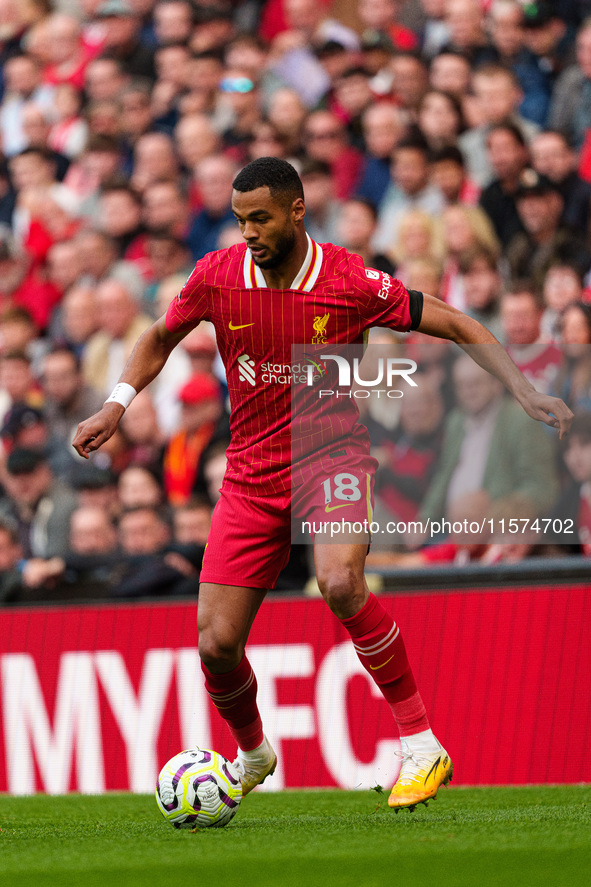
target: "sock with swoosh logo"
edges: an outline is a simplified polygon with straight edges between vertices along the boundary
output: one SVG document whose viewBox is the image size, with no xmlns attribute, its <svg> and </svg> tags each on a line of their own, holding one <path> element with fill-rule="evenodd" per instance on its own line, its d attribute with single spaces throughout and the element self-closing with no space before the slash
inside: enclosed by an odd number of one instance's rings
<svg viewBox="0 0 591 887">
<path fill-rule="evenodd" d="M 399 627 L 374 595 L 370 594 L 369 599 L 361 610 L 352 617 L 346 618 L 340 620 L 348 631 L 359 659 L 380 689 L 394 716 L 401 736 L 408 736 L 430 729 L 423 702 L 418 692 Z"/>
<path fill-rule="evenodd" d="M 257 689 L 257 681 L 249 661 L 245 655 L 237 667 L 226 674 L 212 674 L 202 662 L 201 667 L 204 674 L 206 691 L 222 717 L 226 722 L 231 733 L 242 751 L 250 751 L 258 747 L 264 740 L 262 722 L 256 701 Z"/>
</svg>

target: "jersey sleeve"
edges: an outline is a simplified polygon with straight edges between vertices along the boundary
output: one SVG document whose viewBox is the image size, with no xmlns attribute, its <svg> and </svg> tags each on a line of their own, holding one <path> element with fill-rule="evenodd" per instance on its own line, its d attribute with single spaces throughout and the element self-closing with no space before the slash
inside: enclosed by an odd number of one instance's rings
<svg viewBox="0 0 591 887">
<path fill-rule="evenodd" d="M 205 283 L 205 264 L 203 260 L 196 264 L 195 268 L 180 292 L 171 302 L 166 312 L 166 327 L 171 332 L 185 332 L 195 327 L 200 321 L 209 319 L 209 288 Z"/>
<path fill-rule="evenodd" d="M 354 263 L 352 278 L 356 293 L 360 313 L 365 322 L 364 327 L 385 327 L 404 332 L 418 327 L 421 320 L 423 301 L 422 293 L 412 290 L 407 290 L 401 282 L 384 272 L 365 267 L 360 257 L 354 257 L 358 260 Z"/>
</svg>

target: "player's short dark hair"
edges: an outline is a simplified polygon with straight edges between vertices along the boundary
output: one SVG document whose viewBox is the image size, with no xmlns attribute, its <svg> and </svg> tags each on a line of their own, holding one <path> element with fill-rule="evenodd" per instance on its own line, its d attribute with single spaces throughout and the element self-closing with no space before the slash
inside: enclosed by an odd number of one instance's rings
<svg viewBox="0 0 591 887">
<path fill-rule="evenodd" d="M 268 187 L 272 197 L 290 205 L 297 198 L 304 199 L 303 185 L 295 168 L 288 162 L 282 159 L 273 157 L 261 157 L 251 162 L 238 173 L 233 182 L 233 189 L 245 193 L 264 187 Z"/>
</svg>

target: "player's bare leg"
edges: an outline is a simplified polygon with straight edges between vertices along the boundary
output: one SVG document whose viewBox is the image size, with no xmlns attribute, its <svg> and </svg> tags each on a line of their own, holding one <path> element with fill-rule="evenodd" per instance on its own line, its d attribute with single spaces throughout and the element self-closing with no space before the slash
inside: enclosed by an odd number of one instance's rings
<svg viewBox="0 0 591 887">
<path fill-rule="evenodd" d="M 252 624 L 266 593 L 262 589 L 226 586 L 203 582 L 200 586 L 198 609 L 199 649 L 207 692 L 238 743 L 238 755 L 235 764 L 240 774 L 244 795 L 275 771 L 277 758 L 263 732 L 262 722 L 256 701 L 257 685 L 255 675 L 244 651 Z"/>
<path fill-rule="evenodd" d="M 369 593 L 363 573 L 367 548 L 367 539 L 360 543 L 340 544 L 324 542 L 317 537 L 314 548 L 316 571 L 319 588 L 328 605 L 349 632 L 359 659 L 380 689 L 390 708 L 397 723 L 401 738 L 402 762 L 400 773 L 389 797 L 389 805 L 396 810 L 406 807 L 412 811 L 417 803 L 425 803 L 436 796 L 440 785 L 448 783 L 452 777 L 453 767 L 449 757 L 431 731 L 423 703 L 416 685 L 399 628 L 375 596 Z"/>
</svg>

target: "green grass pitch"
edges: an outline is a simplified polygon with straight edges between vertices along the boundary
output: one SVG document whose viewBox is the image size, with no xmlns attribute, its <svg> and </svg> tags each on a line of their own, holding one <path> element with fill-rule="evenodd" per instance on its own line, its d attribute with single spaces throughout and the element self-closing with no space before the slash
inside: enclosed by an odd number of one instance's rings
<svg viewBox="0 0 591 887">
<path fill-rule="evenodd" d="M 153 797 L 127 795 L 0 798 L 0 876 L 2 883 L 23 887 L 107 887 L 148 887 L 171 884 L 210 887 L 235 884 L 245 887 L 378 887 L 391 884 L 418 887 L 488 887 L 492 885 L 572 887 L 591 884 L 591 785 L 581 786 L 510 787 L 441 789 L 437 801 L 411 814 L 402 810 L 397 816 L 387 808 L 387 796 L 373 792 L 307 791 L 249 795 L 229 827 L 192 833 L 171 828 L 159 814 Z"/>
</svg>

